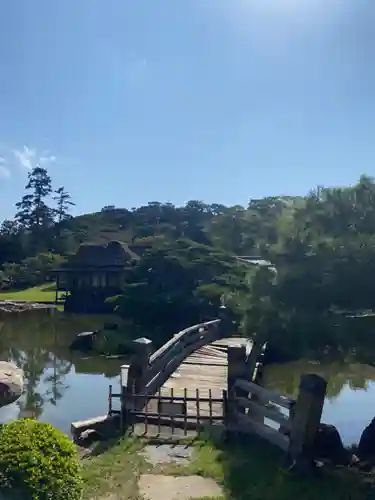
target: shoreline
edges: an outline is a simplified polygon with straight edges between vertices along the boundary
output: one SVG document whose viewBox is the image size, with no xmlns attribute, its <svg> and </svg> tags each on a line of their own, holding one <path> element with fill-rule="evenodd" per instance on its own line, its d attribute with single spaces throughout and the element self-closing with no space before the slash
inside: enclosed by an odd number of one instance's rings
<svg viewBox="0 0 375 500">
<path fill-rule="evenodd" d="M 55 303 L 49 302 L 28 301 L 18 300 L 0 300 L 0 318 L 5 316 L 14 315 L 18 315 L 26 313 L 41 313 L 54 314 L 58 309 Z"/>
</svg>

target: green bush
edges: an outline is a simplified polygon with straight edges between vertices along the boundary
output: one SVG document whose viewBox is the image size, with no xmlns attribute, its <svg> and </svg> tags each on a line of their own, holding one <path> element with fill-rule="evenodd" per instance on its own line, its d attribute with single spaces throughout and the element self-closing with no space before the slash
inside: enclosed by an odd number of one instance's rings
<svg viewBox="0 0 375 500">
<path fill-rule="evenodd" d="M 0 432 L 0 489 L 9 491 L 14 498 L 28 500 L 42 500 L 46 499 L 79 500 L 82 495 L 82 479 L 80 462 L 74 445 L 65 434 L 49 424 L 30 419 L 24 419 L 4 425 Z"/>
</svg>

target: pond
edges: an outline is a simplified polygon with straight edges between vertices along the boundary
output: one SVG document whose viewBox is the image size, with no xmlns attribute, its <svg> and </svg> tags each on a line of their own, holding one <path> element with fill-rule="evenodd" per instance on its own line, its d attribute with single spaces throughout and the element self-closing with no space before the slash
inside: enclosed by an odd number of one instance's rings
<svg viewBox="0 0 375 500">
<path fill-rule="evenodd" d="M 305 361 L 299 361 L 291 363 L 270 365 L 264 371 L 265 386 L 287 396 L 296 397 L 298 393 L 299 382 L 301 375 L 308 373 L 315 373 L 323 377 L 327 382 L 327 395 L 323 411 L 322 421 L 327 424 L 332 424 L 337 428 L 345 445 L 358 444 L 362 432 L 375 416 L 375 368 L 365 364 L 355 363 L 352 359 L 340 362 L 321 363 Z"/>
<path fill-rule="evenodd" d="M 93 330 L 102 326 L 106 320 L 105 317 L 65 315 L 60 313 L 53 316 L 41 315 L 14 317 L 10 316 L 6 321 L 0 321 L 0 360 L 12 360 L 24 369 L 26 380 L 25 392 L 18 401 L 6 407 L 0 408 L 0 423 L 28 416 L 48 422 L 69 434 L 71 422 L 106 414 L 108 410 L 108 388 L 111 383 L 116 391 L 120 384 L 120 366 L 125 363 L 126 359 L 110 359 L 100 356 L 85 357 L 76 353 L 70 353 L 68 346 L 78 332 Z M 375 367 L 348 361 L 342 362 L 318 363 L 302 361 L 280 365 L 270 365 L 265 370 L 265 383 L 267 387 L 289 396 L 296 397 L 301 375 L 305 373 L 316 373 L 324 377 L 328 382 L 327 395 L 323 415 L 323 422 L 337 426 L 345 445 L 357 443 L 363 430 L 375 416 Z"/>
<path fill-rule="evenodd" d="M 55 316 L 41 315 L 14 317 L 10 316 L 6 321 L 0 321 L 0 360 L 13 361 L 25 371 L 26 383 L 24 394 L 18 401 L 0 409 L 0 424 L 22 417 L 35 417 L 42 421 L 46 421 L 59 428 L 65 433 L 70 434 L 70 425 L 73 421 L 80 420 L 107 414 L 108 408 L 108 394 L 109 384 L 113 385 L 117 393 L 120 383 L 120 366 L 127 361 L 123 359 L 109 359 L 100 356 L 86 357 L 69 351 L 68 346 L 78 332 L 93 330 L 104 325 L 105 317 L 65 315 L 59 312 Z"/>
</svg>

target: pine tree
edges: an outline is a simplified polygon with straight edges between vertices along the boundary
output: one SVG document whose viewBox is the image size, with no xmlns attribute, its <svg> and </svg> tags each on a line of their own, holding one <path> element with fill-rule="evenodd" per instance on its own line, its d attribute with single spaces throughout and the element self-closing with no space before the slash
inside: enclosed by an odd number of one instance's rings
<svg viewBox="0 0 375 500">
<path fill-rule="evenodd" d="M 53 212 L 47 205 L 45 201 L 48 196 L 52 193 L 51 179 L 46 169 L 36 165 L 28 175 L 28 183 L 26 186 L 27 194 L 25 194 L 20 202 L 16 204 L 17 211 L 16 215 L 16 219 L 23 229 L 35 230 L 50 227 L 53 221 Z"/>
<path fill-rule="evenodd" d="M 67 192 L 63 186 L 54 191 L 56 195 L 52 198 L 57 202 L 57 207 L 55 210 L 57 217 L 57 222 L 60 223 L 65 220 L 71 218 L 71 216 L 69 213 L 69 208 L 76 205 L 71 200 L 71 195 Z"/>
<path fill-rule="evenodd" d="M 69 212 L 70 208 L 76 204 L 71 201 L 71 195 L 67 192 L 63 186 L 55 190 L 55 195 L 53 198 L 56 202 L 58 206 L 54 209 L 54 213 L 57 219 L 55 226 L 52 246 L 57 253 L 64 255 L 71 249 L 74 244 L 74 239 L 71 227 L 68 222 L 72 217 Z"/>
</svg>

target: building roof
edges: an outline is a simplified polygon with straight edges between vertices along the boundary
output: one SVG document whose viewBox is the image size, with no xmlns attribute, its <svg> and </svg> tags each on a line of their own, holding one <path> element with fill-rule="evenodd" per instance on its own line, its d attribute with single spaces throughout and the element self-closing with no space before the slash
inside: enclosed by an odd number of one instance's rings
<svg viewBox="0 0 375 500">
<path fill-rule="evenodd" d="M 130 261 L 134 260 L 138 261 L 141 257 L 131 249 L 129 247 L 126 243 L 118 241 L 111 241 L 106 244 L 82 244 L 79 248 L 76 254 L 72 257 L 68 263 L 68 267 L 100 267 L 117 266 L 121 267 L 128 266 Z"/>
</svg>

